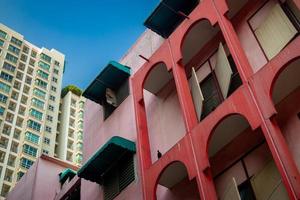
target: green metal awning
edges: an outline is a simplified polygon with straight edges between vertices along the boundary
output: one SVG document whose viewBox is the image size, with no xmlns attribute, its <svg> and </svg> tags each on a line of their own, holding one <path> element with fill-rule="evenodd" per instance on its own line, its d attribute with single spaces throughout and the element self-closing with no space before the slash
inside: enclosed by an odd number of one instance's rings
<svg viewBox="0 0 300 200">
<path fill-rule="evenodd" d="M 83 178 L 99 184 L 102 184 L 102 178 L 106 171 L 117 161 L 124 155 L 129 152 L 130 153 L 134 153 L 136 152 L 136 148 L 135 143 L 131 141 L 118 136 L 114 136 L 99 149 L 96 152 L 79 170 L 77 174 L 80 178 Z"/>
<path fill-rule="evenodd" d="M 168 38 L 172 33 L 179 25 L 185 18 L 184 16 L 185 15 L 188 16 L 198 4 L 200 0 L 162 0 L 156 8 L 146 20 L 144 23 L 145 26 L 160 35 L 165 38 Z M 179 13 L 183 13 L 184 15 L 183 15 Z"/>
<path fill-rule="evenodd" d="M 76 174 L 77 173 L 69 168 L 68 168 L 66 169 L 62 172 L 59 174 L 59 180 L 62 185 L 68 178 L 72 179 Z"/>
<path fill-rule="evenodd" d="M 107 65 L 100 73 L 96 78 L 87 88 L 83 93 L 83 96 L 93 101 L 102 105 L 102 100 L 106 98 L 105 97 L 106 88 L 110 88 L 111 89 L 116 90 L 127 80 L 130 75 L 130 68 L 119 63 L 114 61 L 110 61 Z"/>
</svg>

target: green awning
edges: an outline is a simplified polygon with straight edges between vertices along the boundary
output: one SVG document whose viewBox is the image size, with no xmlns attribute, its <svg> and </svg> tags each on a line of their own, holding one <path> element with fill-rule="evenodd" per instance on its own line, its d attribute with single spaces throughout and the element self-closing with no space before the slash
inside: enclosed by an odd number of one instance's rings
<svg viewBox="0 0 300 200">
<path fill-rule="evenodd" d="M 66 169 L 62 172 L 59 174 L 59 180 L 62 185 L 68 178 L 72 179 L 76 174 L 77 173 L 69 168 L 68 168 Z"/>
<path fill-rule="evenodd" d="M 184 19 L 185 19 L 183 15 L 180 14 L 180 12 L 184 13 L 186 16 L 189 15 L 198 4 L 200 0 L 162 0 L 156 8 L 146 20 L 144 23 L 145 26 L 160 35 L 165 38 L 168 38 Z"/>
<path fill-rule="evenodd" d="M 103 99 L 104 101 L 105 97 L 106 88 L 110 88 L 111 89 L 116 90 L 127 80 L 130 75 L 130 68 L 119 63 L 114 61 L 112 61 L 108 63 L 108 64 L 100 73 L 96 78 L 88 87 L 83 93 L 83 96 L 93 101 L 102 105 L 102 101 Z"/>
<path fill-rule="evenodd" d="M 136 148 L 135 143 L 131 141 L 118 136 L 114 136 L 99 149 L 96 152 L 79 170 L 77 174 L 80 178 L 83 178 L 99 184 L 102 184 L 103 176 L 108 169 L 117 161 L 124 155 L 127 153 L 132 153 L 132 154 L 136 152 Z"/>
</svg>

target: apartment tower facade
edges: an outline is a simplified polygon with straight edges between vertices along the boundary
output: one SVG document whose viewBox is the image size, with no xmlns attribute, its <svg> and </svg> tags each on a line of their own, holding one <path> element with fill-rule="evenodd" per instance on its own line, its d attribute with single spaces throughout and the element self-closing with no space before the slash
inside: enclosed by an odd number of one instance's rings
<svg viewBox="0 0 300 200">
<path fill-rule="evenodd" d="M 24 39 L 24 36 L 18 33 L 2 24 L 0 24 L 0 123 L 0 131 L 1 135 L 0 140 L 0 194 L 3 198 L 7 193 L 41 154 L 46 154 L 50 156 L 54 156 L 54 151 L 59 108 L 61 87 L 65 60 L 65 56 L 61 53 L 54 49 L 39 48 Z"/>
<path fill-rule="evenodd" d="M 58 122 L 55 151 L 55 157 L 56 157 L 64 161 L 70 162 L 79 166 L 82 164 L 82 159 L 83 137 L 83 126 L 84 108 L 85 98 L 81 95 L 82 91 L 78 88 L 74 89 L 75 86 L 66 86 L 62 91 L 59 111 Z"/>
</svg>

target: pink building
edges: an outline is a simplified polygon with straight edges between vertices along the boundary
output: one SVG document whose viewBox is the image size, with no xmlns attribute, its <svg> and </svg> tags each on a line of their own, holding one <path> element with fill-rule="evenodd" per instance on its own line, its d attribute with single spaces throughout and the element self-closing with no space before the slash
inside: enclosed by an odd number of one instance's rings
<svg viewBox="0 0 300 200">
<path fill-rule="evenodd" d="M 77 171 L 77 175 L 58 192 L 56 199 L 110 200 L 115 199 L 156 199 L 169 200 L 194 199 L 251 200 L 300 199 L 300 137 L 299 133 L 300 129 L 300 40 L 299 36 L 300 24 L 300 0 L 189 0 L 162 0 L 144 24 L 149 28 L 119 62 L 110 61 L 84 92 L 86 99 L 84 126 L 84 165 Z M 11 197 L 23 187 L 20 182 L 8 197 Z M 60 184 L 57 178 L 56 187 Z"/>
</svg>

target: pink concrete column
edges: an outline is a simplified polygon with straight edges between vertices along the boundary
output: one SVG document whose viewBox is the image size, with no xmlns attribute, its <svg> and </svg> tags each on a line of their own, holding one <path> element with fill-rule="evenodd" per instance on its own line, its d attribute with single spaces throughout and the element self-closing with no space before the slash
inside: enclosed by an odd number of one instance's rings
<svg viewBox="0 0 300 200">
<path fill-rule="evenodd" d="M 270 149 L 275 162 L 278 168 L 290 198 L 293 199 L 300 199 L 300 175 L 293 158 L 290 152 L 280 129 L 275 119 L 268 119 L 263 123 L 262 128 L 263 132 Z"/>
<path fill-rule="evenodd" d="M 200 195 L 201 199 L 204 200 L 216 200 L 218 199 L 217 196 L 213 179 L 210 169 L 208 169 L 204 171 L 200 171 L 198 176 L 197 178 L 198 188 Z"/>
<path fill-rule="evenodd" d="M 184 67 L 179 64 L 175 64 L 173 68 L 173 74 L 175 81 L 177 92 L 181 107 L 185 124 L 188 134 L 195 127 L 198 122 L 192 98 L 190 91 L 189 84 L 186 75 Z"/>
<path fill-rule="evenodd" d="M 243 82 L 246 82 L 253 73 L 253 71 L 244 51 L 237 35 L 230 21 L 227 17 L 220 13 L 217 6 L 214 1 L 214 3 L 218 19 L 218 22 L 221 30 L 223 34 L 224 38 L 233 58 L 235 63 L 237 67 L 237 69 Z"/>
<path fill-rule="evenodd" d="M 143 199 L 147 200 L 148 199 L 147 194 L 147 188 L 146 171 L 151 165 L 152 161 L 151 160 L 151 153 L 149 140 L 147 124 L 146 112 L 143 99 L 138 99 L 137 96 L 137 92 L 136 90 L 140 89 L 141 85 L 137 82 L 135 82 L 133 78 L 132 81 L 132 86 L 134 102 L 135 112 L 136 125 L 137 133 L 137 149 L 139 161 L 140 169 L 140 174 L 143 193 Z"/>
</svg>

